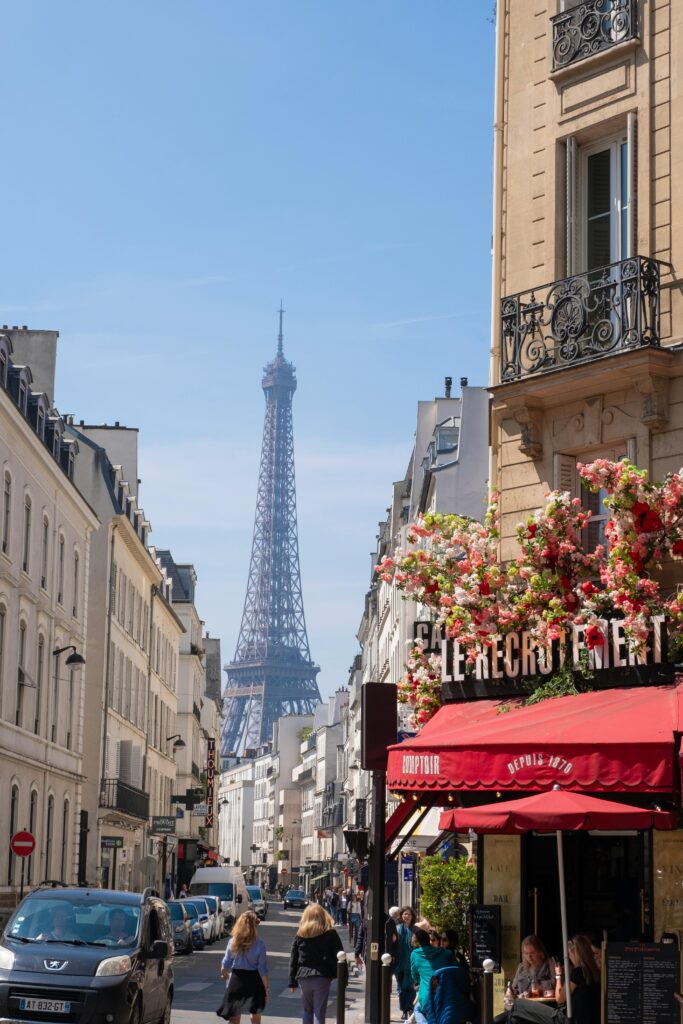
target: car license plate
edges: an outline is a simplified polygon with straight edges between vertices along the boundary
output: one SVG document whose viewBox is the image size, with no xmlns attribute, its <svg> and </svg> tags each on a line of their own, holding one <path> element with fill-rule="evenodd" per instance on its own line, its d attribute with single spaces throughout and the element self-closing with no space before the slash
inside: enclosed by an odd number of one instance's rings
<svg viewBox="0 0 683 1024">
<path fill-rule="evenodd" d="M 38 1011 L 60 1013 L 67 1014 L 71 1012 L 71 1006 L 70 1002 L 59 1000 L 40 998 L 21 998 L 19 1001 L 19 1009 L 22 1011 Z"/>
</svg>

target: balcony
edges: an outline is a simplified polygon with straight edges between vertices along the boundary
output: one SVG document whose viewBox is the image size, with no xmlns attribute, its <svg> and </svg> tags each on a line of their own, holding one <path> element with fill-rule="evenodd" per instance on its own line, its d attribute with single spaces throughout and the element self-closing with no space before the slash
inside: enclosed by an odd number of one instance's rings
<svg viewBox="0 0 683 1024">
<path fill-rule="evenodd" d="M 591 361 L 620 352 L 645 347 L 660 347 L 660 264 L 654 259 L 635 257 L 529 291 L 506 297 L 501 301 L 501 382 L 505 383 Z"/>
<path fill-rule="evenodd" d="M 551 18 L 552 32 L 552 71 L 558 71 L 597 53 L 607 50 L 618 44 L 638 37 L 638 0 L 584 0 L 577 5 Z"/>
<path fill-rule="evenodd" d="M 100 797 L 100 807 L 119 811 L 135 817 L 146 820 L 149 816 L 149 795 L 141 790 L 117 779 L 103 779 Z"/>
</svg>

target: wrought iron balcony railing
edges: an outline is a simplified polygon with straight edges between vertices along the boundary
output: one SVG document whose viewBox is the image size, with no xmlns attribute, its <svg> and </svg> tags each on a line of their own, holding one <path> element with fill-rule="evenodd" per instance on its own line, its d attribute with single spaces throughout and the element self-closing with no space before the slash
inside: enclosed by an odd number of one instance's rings
<svg viewBox="0 0 683 1024">
<path fill-rule="evenodd" d="M 558 70 L 626 40 L 638 38 L 638 0 L 584 0 L 552 18 L 552 70 Z"/>
<path fill-rule="evenodd" d="M 149 795 L 143 791 L 118 779 L 103 779 L 100 796 L 100 807 L 117 810 L 135 817 L 146 820 L 149 816 Z"/>
<path fill-rule="evenodd" d="M 501 383 L 509 382 L 520 378 L 602 358 L 615 352 L 648 346 L 660 346 L 660 264 L 655 259 L 633 257 L 608 266 L 504 298 L 501 304 Z"/>
</svg>

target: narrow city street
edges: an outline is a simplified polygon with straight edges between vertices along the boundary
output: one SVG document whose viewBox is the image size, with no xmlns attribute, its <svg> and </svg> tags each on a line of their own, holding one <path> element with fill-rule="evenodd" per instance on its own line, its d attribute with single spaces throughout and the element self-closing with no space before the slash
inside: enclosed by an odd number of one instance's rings
<svg viewBox="0 0 683 1024">
<path fill-rule="evenodd" d="M 215 1012 L 223 997 L 223 984 L 219 976 L 220 965 L 227 940 L 223 940 L 203 951 L 194 953 L 188 957 L 178 956 L 174 958 L 175 988 L 172 1024 L 207 1024 L 218 1019 Z M 268 917 L 260 926 L 260 934 L 267 946 L 271 988 L 271 999 L 263 1017 L 269 1021 L 281 1022 L 301 1020 L 301 1002 L 299 993 L 290 993 L 286 984 L 290 949 L 301 914 L 299 910 L 283 910 L 280 901 L 269 903 Z M 347 1004 L 356 1003 L 363 992 L 363 979 L 352 978 L 349 982 Z M 336 987 L 333 983 L 330 998 L 328 1019 L 334 1020 L 336 1012 Z M 339 932 L 346 949 L 350 951 L 347 929 L 339 927 Z M 355 1014 L 351 1010 L 347 1014 L 347 1024 L 353 1024 Z M 243 1020 L 247 1022 L 248 1016 L 244 1015 Z"/>
</svg>

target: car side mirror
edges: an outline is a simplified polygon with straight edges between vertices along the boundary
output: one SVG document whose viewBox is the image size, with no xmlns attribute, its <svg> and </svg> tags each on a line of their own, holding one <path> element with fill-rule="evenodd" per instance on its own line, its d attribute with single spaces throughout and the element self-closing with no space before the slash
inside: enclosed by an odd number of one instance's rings
<svg viewBox="0 0 683 1024">
<path fill-rule="evenodd" d="M 242 894 L 237 894 L 236 898 L 236 902 L 239 904 L 241 904 L 243 902 L 243 898 Z"/>
<path fill-rule="evenodd" d="M 168 943 L 164 940 L 157 940 L 152 943 L 150 955 L 154 959 L 164 959 L 168 957 Z"/>
</svg>

